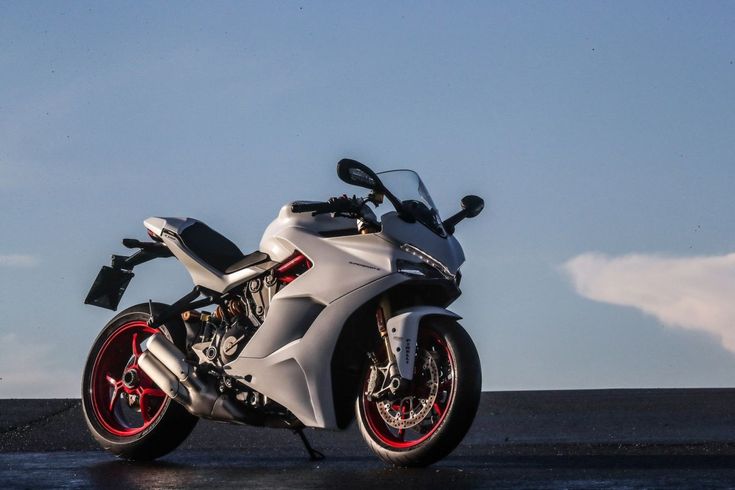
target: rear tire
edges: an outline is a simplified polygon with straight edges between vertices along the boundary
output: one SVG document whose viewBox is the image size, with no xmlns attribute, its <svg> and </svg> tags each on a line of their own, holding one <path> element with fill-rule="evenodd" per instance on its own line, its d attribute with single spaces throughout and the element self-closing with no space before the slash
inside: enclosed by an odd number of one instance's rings
<svg viewBox="0 0 735 490">
<path fill-rule="evenodd" d="M 148 304 L 139 304 L 122 311 L 107 324 L 95 341 L 90 351 L 83 374 L 82 391 L 82 406 L 86 422 L 92 435 L 103 448 L 122 458 L 143 461 L 156 459 L 170 452 L 180 445 L 192 431 L 198 420 L 181 405 L 168 398 L 137 366 L 137 358 L 140 353 L 140 342 L 157 331 L 147 325 L 150 313 Z M 185 328 L 181 321 L 174 319 L 158 329 L 180 349 L 185 350 Z M 154 314 L 163 310 L 165 305 L 153 303 Z"/>
<path fill-rule="evenodd" d="M 362 389 L 356 401 L 356 417 L 360 431 L 369 448 L 380 458 L 390 464 L 401 467 L 421 467 L 429 465 L 447 456 L 460 443 L 472 424 L 479 404 L 481 389 L 481 367 L 476 349 L 468 333 L 455 321 L 440 317 L 423 318 L 419 331 L 419 339 L 413 381 L 406 392 L 400 398 L 378 402 L 369 400 L 365 394 L 369 382 L 370 370 L 366 372 Z M 435 383 L 439 384 L 437 391 L 432 388 Z M 408 427 L 398 429 L 403 423 Z"/>
</svg>

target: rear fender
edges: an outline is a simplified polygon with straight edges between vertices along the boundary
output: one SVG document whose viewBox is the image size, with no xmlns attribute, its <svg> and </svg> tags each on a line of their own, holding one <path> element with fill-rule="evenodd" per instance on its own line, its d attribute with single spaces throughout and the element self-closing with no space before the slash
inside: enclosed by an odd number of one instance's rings
<svg viewBox="0 0 735 490">
<path fill-rule="evenodd" d="M 429 316 L 441 316 L 456 319 L 461 319 L 459 315 L 440 307 L 432 306 L 416 306 L 399 311 L 387 321 L 388 336 L 390 347 L 395 356 L 399 373 L 403 379 L 411 380 L 413 375 L 419 325 L 423 318 Z"/>
</svg>

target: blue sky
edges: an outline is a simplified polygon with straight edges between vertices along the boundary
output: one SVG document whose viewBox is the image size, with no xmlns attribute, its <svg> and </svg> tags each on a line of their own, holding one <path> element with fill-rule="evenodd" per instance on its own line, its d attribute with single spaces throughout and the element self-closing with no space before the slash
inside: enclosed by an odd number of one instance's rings
<svg viewBox="0 0 735 490">
<path fill-rule="evenodd" d="M 85 354 L 111 313 L 81 304 L 96 271 L 114 253 L 121 253 L 120 238 L 145 236 L 141 221 L 151 215 L 193 216 L 224 232 L 247 252 L 256 249 L 261 233 L 283 203 L 295 199 L 319 199 L 351 190 L 336 179 L 336 160 L 349 155 L 380 170 L 406 166 L 419 172 L 445 216 L 454 212 L 462 195 L 473 193 L 486 197 L 487 212 L 457 228 L 466 253 L 462 298 L 453 306 L 475 339 L 483 361 L 484 389 L 735 386 L 735 354 L 725 340 L 735 318 L 726 305 L 735 277 L 732 261 L 735 163 L 735 5 L 728 2 L 486 2 L 153 3 L 15 2 L 0 5 L 0 340 L 0 397 L 76 396 Z M 190 289 L 189 276 L 174 260 L 141 266 L 121 306 L 153 299 L 172 301 Z"/>
</svg>

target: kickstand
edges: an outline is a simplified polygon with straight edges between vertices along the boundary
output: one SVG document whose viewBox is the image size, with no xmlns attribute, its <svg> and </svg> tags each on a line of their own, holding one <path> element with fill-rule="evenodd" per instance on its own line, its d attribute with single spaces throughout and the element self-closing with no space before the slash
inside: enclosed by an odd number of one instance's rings
<svg viewBox="0 0 735 490">
<path fill-rule="evenodd" d="M 300 428 L 293 431 L 299 435 L 309 455 L 311 461 L 319 461 L 325 458 L 324 454 L 316 450 L 311 446 L 302 429 Z"/>
</svg>

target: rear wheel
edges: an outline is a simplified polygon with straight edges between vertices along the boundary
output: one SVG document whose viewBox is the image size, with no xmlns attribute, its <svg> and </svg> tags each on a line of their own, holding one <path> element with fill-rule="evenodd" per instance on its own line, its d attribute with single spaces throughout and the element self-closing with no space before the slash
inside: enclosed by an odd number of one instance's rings
<svg viewBox="0 0 735 490">
<path fill-rule="evenodd" d="M 375 375 L 381 370 L 373 366 L 365 373 L 362 391 L 356 402 L 356 413 L 359 427 L 364 439 L 375 454 L 385 461 L 397 466 L 424 466 L 434 463 L 447 455 L 460 443 L 473 421 L 479 402 L 481 387 L 481 374 L 479 358 L 471 338 L 457 322 L 441 318 L 430 317 L 423 320 L 420 328 L 413 380 L 399 395 L 372 400 L 367 395 L 375 384 Z"/>
<path fill-rule="evenodd" d="M 185 345 L 185 329 L 181 322 L 173 321 L 158 329 L 150 328 L 147 323 L 150 316 L 149 304 L 140 304 L 124 310 L 109 322 L 97 338 L 91 350 L 84 370 L 82 399 L 84 415 L 91 433 L 104 448 L 124 458 L 136 460 L 151 460 L 166 454 L 176 448 L 189 434 L 198 420 L 182 406 L 170 400 L 145 374 L 138 366 L 138 359 L 141 353 L 140 344 L 148 337 L 159 331 L 183 350 Z M 154 304 L 154 313 L 163 309 L 164 305 Z"/>
</svg>

